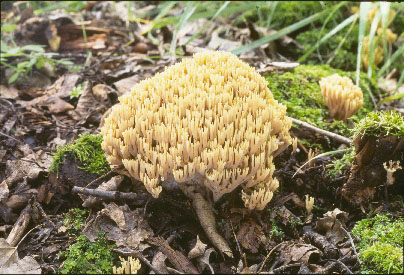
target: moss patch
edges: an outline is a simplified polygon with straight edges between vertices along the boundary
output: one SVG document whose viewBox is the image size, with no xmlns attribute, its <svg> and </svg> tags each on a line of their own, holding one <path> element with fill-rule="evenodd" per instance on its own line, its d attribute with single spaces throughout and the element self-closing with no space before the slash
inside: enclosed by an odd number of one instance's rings
<svg viewBox="0 0 404 275">
<path fill-rule="evenodd" d="M 391 215 L 381 215 L 380 214 L 370 219 L 364 219 L 358 222 L 352 230 L 352 234 L 360 238 L 361 240 L 357 245 L 362 263 L 362 273 L 379 273 L 383 274 L 392 273 L 403 273 L 403 250 L 404 228 L 404 219 L 401 218 L 393 220 Z"/>
<path fill-rule="evenodd" d="M 392 110 L 393 111 L 386 111 L 372 112 L 368 113 L 366 117 L 357 123 L 354 130 L 354 135 L 361 134 L 361 135 L 384 136 L 391 135 L 399 137 L 404 137 L 404 117 L 396 111 Z"/>
<path fill-rule="evenodd" d="M 109 171 L 110 169 L 108 162 L 101 147 L 102 139 L 102 135 L 97 135 L 85 134 L 80 136 L 74 143 L 68 144 L 64 146 L 58 146 L 56 151 L 53 155 L 53 161 L 51 166 L 50 171 L 58 173 L 60 164 L 64 161 L 65 157 L 69 154 L 74 157 L 74 159 L 82 164 L 79 168 L 86 171 L 94 174 L 101 175 Z"/>
<path fill-rule="evenodd" d="M 282 74 L 272 73 L 267 75 L 268 86 L 277 101 L 287 106 L 287 115 L 309 123 L 323 129 L 346 136 L 351 136 L 351 128 L 343 121 L 338 121 L 331 119 L 328 109 L 323 100 L 319 84 L 319 80 L 324 77 L 337 73 L 342 76 L 346 76 L 354 80 L 355 76 L 355 72 L 345 72 L 341 70 L 331 68 L 326 65 L 314 66 L 316 65 L 300 65 L 292 72 L 287 72 Z M 365 74 L 361 73 L 359 86 L 360 86 L 364 95 L 364 103 L 361 109 L 348 120 L 355 123 L 366 116 L 373 108 L 370 97 L 370 89 L 375 87 Z"/>
<path fill-rule="evenodd" d="M 347 152 L 345 152 L 341 158 L 335 158 L 328 167 L 329 169 L 326 170 L 329 176 L 330 176 L 334 179 L 339 175 L 341 174 L 344 169 L 350 165 L 351 165 L 354 160 L 356 154 L 355 153 L 354 146 L 350 146 L 352 147 L 349 147 Z"/>
<path fill-rule="evenodd" d="M 59 271 L 62 274 L 81 274 L 112 274 L 112 266 L 118 261 L 118 257 L 110 250 L 116 246 L 109 243 L 102 234 L 99 234 L 97 241 L 93 243 L 88 240 L 84 235 L 79 236 L 74 244 L 68 247 L 66 251 L 60 253 L 59 256 L 65 259 L 62 266 Z"/>
</svg>

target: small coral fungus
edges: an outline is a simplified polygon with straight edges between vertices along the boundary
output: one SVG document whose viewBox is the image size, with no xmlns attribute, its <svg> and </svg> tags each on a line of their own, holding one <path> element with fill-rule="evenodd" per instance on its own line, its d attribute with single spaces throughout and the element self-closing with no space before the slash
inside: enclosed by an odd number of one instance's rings
<svg viewBox="0 0 404 275">
<path fill-rule="evenodd" d="M 319 83 L 320 85 L 323 97 L 330 111 L 331 116 L 338 120 L 341 120 L 349 118 L 359 110 L 363 103 L 363 95 L 361 90 L 358 86 L 354 85 L 351 79 L 347 77 L 342 77 L 337 74 L 335 74 L 328 77 L 321 79 Z"/>
</svg>

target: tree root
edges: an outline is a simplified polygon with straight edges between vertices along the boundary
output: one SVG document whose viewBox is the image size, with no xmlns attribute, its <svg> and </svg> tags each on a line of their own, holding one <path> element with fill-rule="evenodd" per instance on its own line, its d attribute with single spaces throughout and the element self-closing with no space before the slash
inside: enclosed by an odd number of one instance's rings
<svg viewBox="0 0 404 275">
<path fill-rule="evenodd" d="M 201 193 L 196 193 L 188 192 L 185 194 L 192 199 L 192 203 L 195 210 L 199 219 L 200 223 L 206 234 L 209 239 L 216 248 L 220 251 L 222 255 L 224 254 L 230 257 L 233 257 L 233 254 L 228 244 L 224 238 L 219 234 L 216 228 L 216 223 L 214 214 L 210 205 L 204 198 Z"/>
</svg>

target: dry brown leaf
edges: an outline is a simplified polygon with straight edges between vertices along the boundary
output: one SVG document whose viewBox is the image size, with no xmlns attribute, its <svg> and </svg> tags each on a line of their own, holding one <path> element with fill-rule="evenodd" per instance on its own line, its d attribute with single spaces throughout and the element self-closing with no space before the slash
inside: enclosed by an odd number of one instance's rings
<svg viewBox="0 0 404 275">
<path fill-rule="evenodd" d="M 30 256 L 26 256 L 22 259 L 19 258 L 17 254 L 17 247 L 12 247 L 8 244 L 4 238 L 0 238 L 0 274 L 40 274 L 41 270 L 40 266 L 34 258 Z"/>
<path fill-rule="evenodd" d="M 18 97 L 19 95 L 19 93 L 17 89 L 12 86 L 11 87 L 7 87 L 3 85 L 0 85 L 0 98 L 10 99 L 14 99 Z"/>
<path fill-rule="evenodd" d="M 0 185 L 0 202 L 3 202 L 7 200 L 9 196 L 9 189 L 7 184 L 6 181 L 3 181 Z"/>
<path fill-rule="evenodd" d="M 83 234 L 88 237 L 91 242 L 96 240 L 98 231 L 102 231 L 106 233 L 106 238 L 115 241 L 118 246 L 127 246 L 133 249 L 141 251 L 150 246 L 143 242 L 153 235 L 153 232 L 143 217 L 143 209 L 136 209 L 132 212 L 127 205 L 121 206 L 115 206 L 109 203 L 108 207 L 110 210 L 99 211 L 96 218 L 85 227 Z M 114 212 L 123 214 L 119 219 L 116 218 L 120 226 L 109 216 Z"/>
<path fill-rule="evenodd" d="M 100 186 L 96 188 L 97 190 L 110 191 L 114 191 L 118 190 L 119 187 L 121 182 L 123 181 L 124 177 L 120 175 L 119 175 L 111 178 L 109 181 L 103 182 Z M 95 205 L 101 201 L 100 199 L 93 196 L 89 196 L 83 203 L 83 207 L 89 208 Z"/>
<path fill-rule="evenodd" d="M 135 76 L 130 76 L 132 77 L 122 79 L 114 83 L 114 85 L 117 89 L 118 93 L 118 96 L 120 96 L 126 93 L 126 92 L 130 92 L 135 85 L 140 81 L 140 79 L 138 75 L 133 75 Z"/>
<path fill-rule="evenodd" d="M 324 217 L 319 219 L 316 225 L 315 230 L 321 234 L 325 235 L 328 240 L 333 244 L 336 245 L 340 242 L 346 237 L 346 232 L 340 227 L 345 225 L 345 223 L 348 219 L 348 213 L 342 211 L 337 208 L 324 214 Z"/>
<path fill-rule="evenodd" d="M 203 255 L 206 249 L 206 247 L 207 245 L 200 241 L 199 236 L 198 234 L 197 236 L 197 240 L 194 247 L 189 251 L 188 256 L 191 260 L 192 259 Z"/>
<path fill-rule="evenodd" d="M 288 241 L 283 243 L 277 250 L 280 251 L 279 260 L 282 261 L 284 265 L 297 262 L 307 265 L 310 263 L 317 262 L 322 254 L 320 250 L 314 246 L 310 245 L 311 244 L 297 243 L 292 241 Z"/>
<path fill-rule="evenodd" d="M 247 222 L 242 223 L 239 230 L 237 234 L 237 237 L 240 243 L 243 248 L 251 251 L 251 253 L 257 253 L 263 236 L 264 234 L 262 230 L 261 226 L 260 226 L 252 220 L 248 220 Z"/>
</svg>

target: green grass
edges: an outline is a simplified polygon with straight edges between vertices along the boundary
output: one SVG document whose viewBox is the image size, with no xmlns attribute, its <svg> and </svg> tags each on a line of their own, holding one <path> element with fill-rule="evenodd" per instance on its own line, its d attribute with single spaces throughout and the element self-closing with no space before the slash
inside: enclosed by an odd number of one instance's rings
<svg viewBox="0 0 404 275">
<path fill-rule="evenodd" d="M 352 230 L 352 234 L 360 238 L 361 240 L 357 245 L 362 263 L 362 273 L 379 273 L 383 274 L 398 273 L 403 273 L 403 251 L 404 229 L 404 218 L 394 218 L 389 214 L 385 215 L 379 214 L 370 219 L 364 219 L 358 222 Z"/>
<path fill-rule="evenodd" d="M 96 135 L 87 134 L 83 135 L 80 135 L 80 137 L 72 143 L 68 144 L 64 146 L 58 146 L 55 153 L 53 155 L 53 160 L 49 171 L 55 172 L 58 174 L 60 165 L 62 164 L 65 158 L 68 154 L 72 156 L 75 160 L 80 162 L 82 165 L 78 167 L 85 171 L 99 175 L 101 175 L 109 171 L 110 169 L 108 162 L 101 147 L 102 140 L 103 140 L 101 135 Z"/>
</svg>

